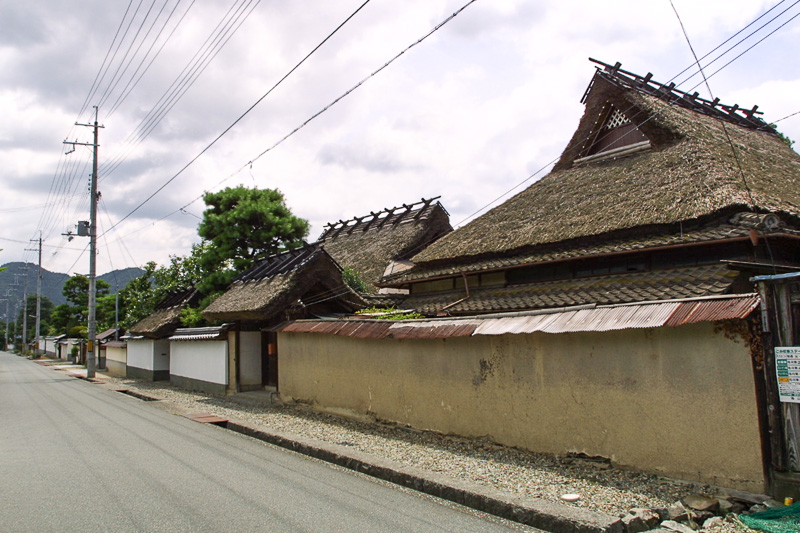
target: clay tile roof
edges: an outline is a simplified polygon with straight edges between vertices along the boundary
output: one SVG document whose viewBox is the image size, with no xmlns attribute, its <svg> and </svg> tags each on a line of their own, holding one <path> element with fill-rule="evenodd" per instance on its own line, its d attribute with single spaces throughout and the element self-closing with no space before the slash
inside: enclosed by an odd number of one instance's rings
<svg viewBox="0 0 800 533">
<path fill-rule="evenodd" d="M 739 274 L 722 265 L 701 266 L 616 275 L 601 276 L 515 285 L 505 287 L 473 289 L 469 298 L 447 309 L 450 314 L 460 315 L 575 306 L 589 304 L 606 305 L 635 302 L 665 300 L 727 294 Z M 403 301 L 402 306 L 427 315 L 434 315 L 450 304 L 464 298 L 464 290 L 430 294 L 413 294 Z"/>
</svg>

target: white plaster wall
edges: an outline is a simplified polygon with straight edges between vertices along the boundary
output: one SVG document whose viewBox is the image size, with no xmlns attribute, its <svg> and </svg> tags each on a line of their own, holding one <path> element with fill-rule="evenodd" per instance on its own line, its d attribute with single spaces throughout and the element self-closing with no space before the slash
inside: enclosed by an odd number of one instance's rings
<svg viewBox="0 0 800 533">
<path fill-rule="evenodd" d="M 113 361 L 125 364 L 127 363 L 127 349 L 124 347 L 106 347 L 106 357 L 107 361 Z"/>
<path fill-rule="evenodd" d="M 154 340 L 129 340 L 127 346 L 127 365 L 130 367 L 139 368 L 147 370 L 155 370 L 153 364 Z"/>
<path fill-rule="evenodd" d="M 175 341 L 171 343 L 171 363 L 170 374 L 183 377 L 212 383 L 223 384 L 228 384 L 227 359 L 227 341 Z"/>
<path fill-rule="evenodd" d="M 170 371 L 170 341 L 167 339 L 160 339 L 153 342 L 153 370 L 160 371 Z"/>
<path fill-rule="evenodd" d="M 256 385 L 261 385 L 262 378 L 261 359 L 261 332 L 239 332 L 240 382 L 241 386 Z"/>
</svg>

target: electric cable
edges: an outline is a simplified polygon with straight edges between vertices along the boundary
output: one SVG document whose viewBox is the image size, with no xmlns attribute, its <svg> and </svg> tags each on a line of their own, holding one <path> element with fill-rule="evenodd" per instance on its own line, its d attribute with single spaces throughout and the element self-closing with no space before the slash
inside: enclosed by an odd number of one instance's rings
<svg viewBox="0 0 800 533">
<path fill-rule="evenodd" d="M 253 0 L 236 0 L 204 42 L 180 73 L 138 125 L 126 138 L 117 152 L 121 155 L 112 156 L 111 160 L 100 166 L 99 171 L 100 178 L 114 171 L 132 150 L 140 144 L 152 131 L 191 87 L 230 38 L 258 4 L 259 0 L 253 5 Z M 230 29 L 240 20 L 245 8 L 252 5 L 251 10 L 231 34 Z M 224 42 L 220 45 L 222 38 Z"/>
<path fill-rule="evenodd" d="M 315 47 L 298 63 L 242 114 L 199 153 L 174 175 L 170 178 L 159 188 L 135 208 L 107 230 L 106 233 L 112 230 L 137 211 L 180 175 L 226 134 L 248 114 L 273 91 L 322 46 L 330 39 L 348 22 L 369 3 L 370 0 L 366 0 Z M 471 0 L 472 3 L 477 0 Z"/>
<path fill-rule="evenodd" d="M 165 0 L 158 13 L 154 17 L 144 36 L 139 41 L 135 51 L 126 65 L 122 72 L 116 79 L 113 84 L 109 84 L 106 95 L 100 99 L 96 105 L 100 108 L 104 108 L 108 99 L 122 80 L 128 70 L 132 65 L 157 23 L 167 5 L 170 0 Z M 126 85 L 120 93 L 124 93 L 127 88 L 135 77 L 150 52 L 157 41 L 161 33 L 168 22 L 170 18 L 166 18 L 158 33 L 141 59 L 136 69 L 130 77 Z M 134 39 L 135 42 L 157 0 L 153 0 L 153 3 L 145 16 L 141 26 Z M 177 8 L 178 3 L 176 3 L 172 12 Z"/>
</svg>

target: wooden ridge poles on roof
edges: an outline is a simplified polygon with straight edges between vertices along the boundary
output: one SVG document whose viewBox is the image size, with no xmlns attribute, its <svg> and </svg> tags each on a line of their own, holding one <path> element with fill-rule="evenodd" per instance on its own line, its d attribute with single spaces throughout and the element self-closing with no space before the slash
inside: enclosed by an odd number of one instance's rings
<svg viewBox="0 0 800 533">
<path fill-rule="evenodd" d="M 618 62 L 613 66 L 592 58 L 588 58 L 593 62 L 605 68 L 597 68 L 596 75 L 600 76 L 615 84 L 630 88 L 658 98 L 672 104 L 678 105 L 706 115 L 721 119 L 746 128 L 775 134 L 775 129 L 757 116 L 762 114 L 756 105 L 751 109 L 740 109 L 738 104 L 730 105 L 720 104 L 718 97 L 712 101 L 699 97 L 698 91 L 691 94 L 675 88 L 675 82 L 665 84 L 652 80 L 652 73 L 643 76 L 620 69 L 622 63 Z M 593 84 L 594 78 L 582 97 L 581 103 L 584 103 Z"/>
<path fill-rule="evenodd" d="M 349 235 L 357 228 L 362 231 L 366 231 L 377 224 L 377 228 L 380 229 L 390 222 L 394 225 L 398 224 L 409 217 L 416 207 L 420 206 L 413 217 L 415 219 L 419 219 L 429 206 L 434 202 L 438 200 L 442 196 L 438 196 L 428 199 L 422 198 L 420 202 L 409 204 L 403 204 L 399 206 L 391 208 L 387 208 L 377 212 L 371 211 L 369 215 L 363 216 L 326 224 L 323 234 L 319 240 L 322 241 L 327 238 L 336 237 L 345 229 Z M 365 223 L 364 219 L 369 219 Z"/>
</svg>

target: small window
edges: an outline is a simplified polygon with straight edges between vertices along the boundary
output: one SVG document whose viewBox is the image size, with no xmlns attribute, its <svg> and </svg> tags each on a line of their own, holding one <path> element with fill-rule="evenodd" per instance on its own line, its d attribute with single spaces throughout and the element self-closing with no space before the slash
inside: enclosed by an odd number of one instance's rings
<svg viewBox="0 0 800 533">
<path fill-rule="evenodd" d="M 411 284 L 410 289 L 411 294 L 416 294 L 447 291 L 454 289 L 454 278 L 447 278 L 449 279 L 427 281 Z"/>
</svg>

